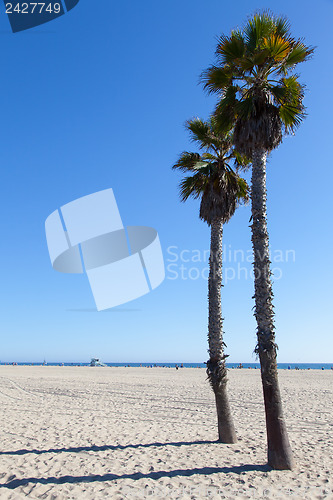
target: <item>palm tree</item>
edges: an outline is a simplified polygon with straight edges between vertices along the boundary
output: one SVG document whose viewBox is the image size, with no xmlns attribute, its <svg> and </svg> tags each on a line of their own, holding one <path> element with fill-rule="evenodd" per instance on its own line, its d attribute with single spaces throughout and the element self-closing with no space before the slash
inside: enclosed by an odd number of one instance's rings
<svg viewBox="0 0 333 500">
<path fill-rule="evenodd" d="M 230 220 L 235 211 L 240 200 L 248 200 L 248 185 L 229 165 L 230 160 L 235 160 L 236 164 L 245 164 L 245 160 L 232 149 L 232 142 L 230 133 L 220 137 L 216 132 L 216 122 L 214 118 L 207 122 L 197 119 L 186 122 L 186 127 L 189 131 L 192 139 L 204 153 L 183 152 L 172 168 L 191 174 L 183 179 L 180 184 L 180 193 L 181 201 L 185 201 L 190 197 L 201 198 L 200 209 L 200 218 L 206 222 L 211 228 L 211 237 L 209 267 L 208 294 L 209 311 L 208 328 L 209 359 L 207 363 L 207 372 L 208 378 L 215 395 L 218 423 L 219 441 L 226 443 L 233 443 L 237 441 L 226 389 L 227 379 L 227 371 L 225 361 L 227 357 L 224 353 L 223 330 L 221 306 L 222 268 L 222 247 L 223 225 Z"/>
<path fill-rule="evenodd" d="M 220 97 L 215 113 L 220 129 L 234 125 L 234 144 L 239 152 L 248 156 L 252 162 L 252 185 L 251 189 L 252 211 L 252 242 L 254 255 L 255 293 L 255 315 L 257 322 L 257 341 L 256 352 L 259 356 L 265 406 L 268 447 L 268 464 L 275 469 L 291 469 L 294 464 L 283 415 L 278 383 L 273 303 L 266 212 L 266 155 L 281 143 L 283 132 L 292 134 L 305 116 L 305 110 L 303 105 L 304 87 L 298 82 L 298 75 L 293 72 L 296 65 L 308 59 L 314 50 L 291 36 L 289 23 L 285 17 L 276 17 L 268 11 L 254 15 L 241 30 L 233 31 L 230 36 L 223 35 L 219 38 L 216 52 L 217 58 L 217 65 L 209 67 L 202 75 L 202 80 L 206 89 L 211 93 L 218 93 Z"/>
</svg>

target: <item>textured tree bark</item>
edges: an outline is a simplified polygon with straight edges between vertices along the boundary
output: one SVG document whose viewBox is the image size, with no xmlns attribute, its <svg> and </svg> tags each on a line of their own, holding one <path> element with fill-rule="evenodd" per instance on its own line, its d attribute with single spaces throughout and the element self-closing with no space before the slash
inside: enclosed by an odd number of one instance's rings
<svg viewBox="0 0 333 500">
<path fill-rule="evenodd" d="M 207 375 L 214 392 L 217 412 L 219 441 L 226 443 L 235 443 L 237 440 L 230 408 L 227 392 L 227 372 L 225 361 L 222 324 L 223 324 L 221 305 L 222 265 L 222 247 L 223 225 L 221 218 L 214 218 L 211 224 L 211 242 L 209 263 L 210 267 L 208 285 L 209 318 L 208 321 L 208 334 L 209 354 L 210 358 L 207 363 Z"/>
<path fill-rule="evenodd" d="M 273 297 L 269 253 L 269 238 L 267 229 L 266 206 L 266 150 L 257 150 L 253 152 L 252 173 L 252 189 L 251 193 L 252 207 L 252 242 L 254 257 L 255 310 L 254 314 L 257 322 L 257 337 L 258 341 L 256 351 L 259 355 L 265 408 L 268 449 L 268 463 L 273 469 L 290 470 L 295 466 L 283 416 L 281 398 L 279 389 L 276 356 L 277 358 L 277 348 L 275 340 L 274 311 L 272 301 Z"/>
</svg>

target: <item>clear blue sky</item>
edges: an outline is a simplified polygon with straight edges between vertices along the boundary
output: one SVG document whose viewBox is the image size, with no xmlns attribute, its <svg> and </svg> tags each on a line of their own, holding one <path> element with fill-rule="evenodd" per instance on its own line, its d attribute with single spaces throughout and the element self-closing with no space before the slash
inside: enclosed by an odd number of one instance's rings
<svg viewBox="0 0 333 500">
<path fill-rule="evenodd" d="M 123 2 L 82 0 L 70 13 L 38 28 L 12 35 L 2 4 L 0 13 L 1 75 L 1 223 L 1 361 L 89 361 L 95 355 L 106 361 L 199 362 L 207 360 L 207 282 L 197 274 L 206 272 L 207 262 L 184 262 L 189 259 L 204 258 L 204 251 L 209 248 L 209 228 L 198 219 L 199 202 L 180 203 L 178 197 L 179 175 L 170 168 L 181 151 L 191 147 L 183 123 L 192 116 L 208 117 L 215 104 L 215 98 L 206 96 L 198 84 L 198 76 L 214 59 L 216 36 L 240 25 L 257 8 L 267 8 L 289 17 L 294 35 L 317 47 L 314 58 L 300 67 L 301 79 L 308 87 L 305 99 L 308 117 L 295 136 L 286 138 L 280 148 L 271 154 L 268 167 L 268 210 L 271 247 L 275 258 L 289 261 L 273 263 L 278 268 L 274 285 L 279 362 L 333 362 L 332 309 L 332 175 L 330 148 L 332 140 L 332 100 L 330 95 L 333 76 L 331 27 L 333 16 L 333 1 L 290 1 L 270 2 L 206 0 L 128 1 Z M 79 197 L 109 187 L 113 188 L 125 225 L 149 225 L 158 230 L 167 266 L 167 280 L 153 292 L 121 307 L 97 313 L 86 276 L 56 273 L 51 267 L 44 232 L 44 220 L 56 208 Z M 231 362 L 254 362 L 255 322 L 252 313 L 253 283 L 249 276 L 250 262 L 241 262 L 241 251 L 246 258 L 251 247 L 249 225 L 250 207 L 240 209 L 224 231 L 225 256 L 238 249 L 236 262 L 225 261 L 225 276 L 229 276 L 222 293 L 225 337 Z"/>
</svg>

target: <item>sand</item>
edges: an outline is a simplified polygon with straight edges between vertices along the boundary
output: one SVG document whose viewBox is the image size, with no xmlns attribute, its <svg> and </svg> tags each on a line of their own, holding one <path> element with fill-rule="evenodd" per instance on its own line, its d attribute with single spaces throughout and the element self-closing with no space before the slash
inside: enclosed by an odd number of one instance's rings
<svg viewBox="0 0 333 500">
<path fill-rule="evenodd" d="M 266 439 L 259 370 L 229 370 L 229 391 L 239 442 L 233 446 L 217 443 L 216 417 L 213 395 L 207 383 L 204 369 L 134 368 L 36 367 L 0 366 L 1 437 L 0 499 L 98 499 L 102 498 L 121 499 L 245 499 L 252 498 L 333 499 L 333 410 L 332 405 L 333 371 L 280 371 L 280 383 L 290 440 L 298 466 L 295 471 L 272 471 L 266 465 Z"/>
</svg>

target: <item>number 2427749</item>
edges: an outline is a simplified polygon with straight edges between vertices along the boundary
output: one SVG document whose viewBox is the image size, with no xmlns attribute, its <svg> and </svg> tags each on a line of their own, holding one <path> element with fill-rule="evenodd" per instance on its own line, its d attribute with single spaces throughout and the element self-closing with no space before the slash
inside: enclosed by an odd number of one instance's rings
<svg viewBox="0 0 333 500">
<path fill-rule="evenodd" d="M 61 3 L 38 3 L 30 2 L 28 3 L 15 3 L 17 4 L 10 3 L 6 3 L 6 13 L 9 14 L 17 13 L 22 14 L 34 14 L 32 13 L 40 14 L 44 12 L 54 13 L 56 14 L 60 13 L 61 9 Z"/>
</svg>

